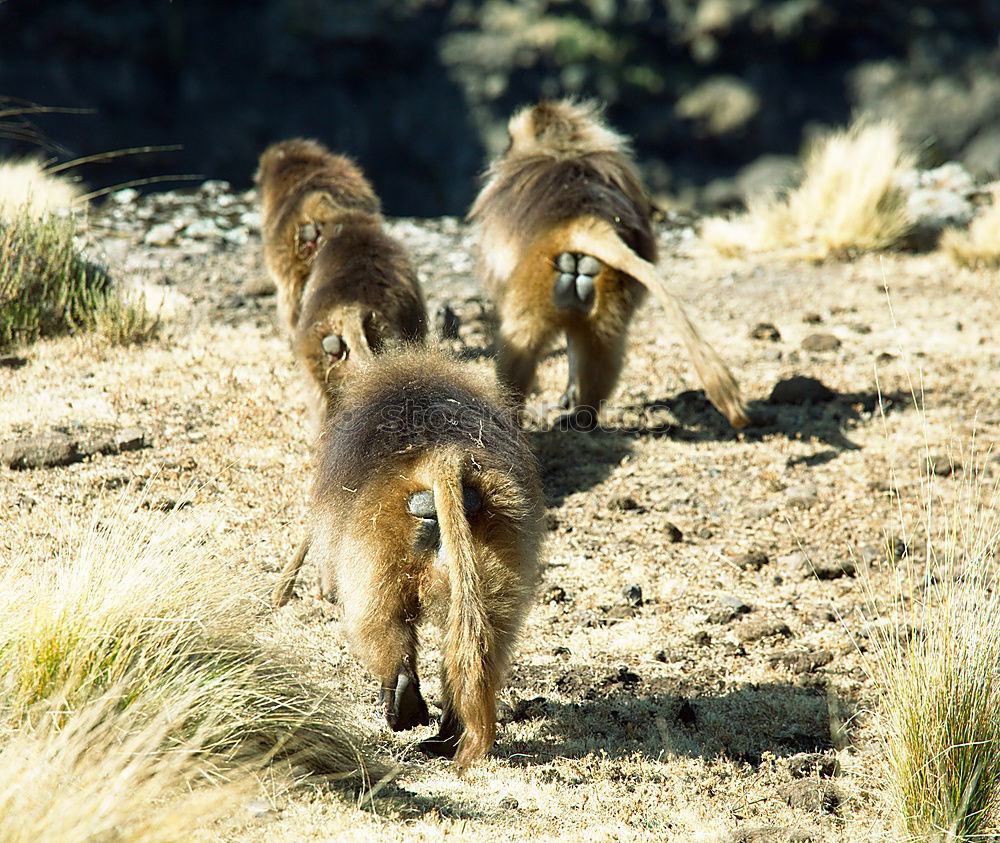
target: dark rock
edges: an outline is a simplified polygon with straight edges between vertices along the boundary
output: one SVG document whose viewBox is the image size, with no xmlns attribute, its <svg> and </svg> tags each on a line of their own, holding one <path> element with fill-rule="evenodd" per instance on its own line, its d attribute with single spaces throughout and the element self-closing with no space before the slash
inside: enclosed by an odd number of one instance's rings
<svg viewBox="0 0 1000 843">
<path fill-rule="evenodd" d="M 691 635 L 690 640 L 692 644 L 703 647 L 711 645 L 712 641 L 711 635 L 706 630 L 699 630 Z"/>
<path fill-rule="evenodd" d="M 824 559 L 813 562 L 813 572 L 818 579 L 823 580 L 831 580 L 846 576 L 854 577 L 856 570 L 856 566 L 854 560 L 849 558 L 841 559 Z"/>
<path fill-rule="evenodd" d="M 751 607 L 739 598 L 728 595 L 725 595 L 719 598 L 720 605 L 712 609 L 708 612 L 708 620 L 713 623 L 724 624 L 729 622 L 738 616 L 752 612 Z"/>
<path fill-rule="evenodd" d="M 663 533 L 669 543 L 677 543 L 683 541 L 683 533 L 677 526 L 670 522 L 664 522 Z"/>
<path fill-rule="evenodd" d="M 654 655 L 655 660 L 662 663 L 671 663 L 683 661 L 686 657 L 683 651 L 675 648 L 665 648 L 657 651 Z"/>
<path fill-rule="evenodd" d="M 676 716 L 678 721 L 689 728 L 696 728 L 698 719 L 697 711 L 690 701 L 684 699 L 679 705 Z"/>
<path fill-rule="evenodd" d="M 808 312 L 802 316 L 802 322 L 808 324 L 821 324 L 823 320 L 822 316 L 818 313 L 814 312 Z"/>
<path fill-rule="evenodd" d="M 812 777 L 827 778 L 835 777 L 841 775 L 841 767 L 838 760 L 834 755 L 827 753 L 810 752 L 808 753 L 798 753 L 787 758 L 787 764 L 789 771 L 793 777 L 798 778 Z"/>
<path fill-rule="evenodd" d="M 513 810 L 519 808 L 519 803 L 517 799 L 512 797 L 507 797 L 499 801 L 498 806 L 500 809 L 507 810 Z"/>
<path fill-rule="evenodd" d="M 937 454 L 928 456 L 926 463 L 926 467 L 928 472 L 940 477 L 948 477 L 954 474 L 961 466 L 957 464 L 949 457 L 943 454 Z"/>
<path fill-rule="evenodd" d="M 635 608 L 641 607 L 643 603 L 642 587 L 638 584 L 631 584 L 626 586 L 622 590 L 622 595 L 627 606 Z"/>
<path fill-rule="evenodd" d="M 15 355 L 7 355 L 3 356 L 0 356 L 0 368 L 17 369 L 24 367 L 29 362 L 27 358 Z"/>
<path fill-rule="evenodd" d="M 804 376 L 794 376 L 785 380 L 779 381 L 773 388 L 768 400 L 771 404 L 799 404 L 807 402 L 820 402 L 829 401 L 836 397 L 836 393 L 817 379 Z"/>
<path fill-rule="evenodd" d="M 787 783 L 780 788 L 780 794 L 790 807 L 803 809 L 819 813 L 834 813 L 843 800 L 842 792 L 831 782 L 821 779 L 808 778 L 795 780 Z"/>
<path fill-rule="evenodd" d="M 781 336 L 776 326 L 770 323 L 763 322 L 755 325 L 750 331 L 749 336 L 753 339 L 770 341 L 775 342 L 780 341 Z"/>
<path fill-rule="evenodd" d="M 749 643 L 766 638 L 777 636 L 790 637 L 792 633 L 786 622 L 777 619 L 762 617 L 745 619 L 736 630 L 737 639 L 742 643 Z"/>
<path fill-rule="evenodd" d="M 612 509 L 623 512 L 632 511 L 641 511 L 640 506 L 633 496 L 626 495 L 613 496 L 609 501 L 609 505 Z"/>
<path fill-rule="evenodd" d="M 816 651 L 802 650 L 791 650 L 772 654 L 769 658 L 772 669 L 782 665 L 787 668 L 793 673 L 798 674 L 811 673 L 831 662 L 834 657 L 829 650 L 821 649 Z"/>
<path fill-rule="evenodd" d="M 731 562 L 744 570 L 758 570 L 769 562 L 767 554 L 760 551 L 750 551 L 745 553 L 736 554 L 730 557 Z"/>
<path fill-rule="evenodd" d="M 56 432 L 51 432 L 5 442 L 0 448 L 0 463 L 17 470 L 64 466 L 80 461 L 86 456 L 80 452 L 77 442 L 67 434 Z"/>
<path fill-rule="evenodd" d="M 841 341 L 835 335 L 828 333 L 814 333 L 804 338 L 801 344 L 801 348 L 806 351 L 816 353 L 829 352 L 838 349 L 841 345 Z"/>
<path fill-rule="evenodd" d="M 553 585 L 544 592 L 542 597 L 543 603 L 564 603 L 567 599 L 567 593 L 564 588 L 558 585 Z"/>
<path fill-rule="evenodd" d="M 605 687 L 613 685 L 621 685 L 625 688 L 633 688 L 642 681 L 641 677 L 634 672 L 623 666 L 619 668 L 615 674 L 605 677 L 602 683 Z"/>
</svg>

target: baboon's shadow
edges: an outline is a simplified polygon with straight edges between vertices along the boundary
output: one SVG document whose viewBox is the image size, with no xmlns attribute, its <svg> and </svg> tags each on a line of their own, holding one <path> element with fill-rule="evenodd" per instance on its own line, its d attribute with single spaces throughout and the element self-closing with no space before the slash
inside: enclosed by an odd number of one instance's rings
<svg viewBox="0 0 1000 843">
<path fill-rule="evenodd" d="M 569 494 L 589 489 L 606 479 L 625 456 L 631 453 L 634 436 L 622 431 L 599 428 L 591 431 L 548 429 L 525 432 L 538 459 L 545 495 L 546 505 L 559 506 Z"/>
<path fill-rule="evenodd" d="M 765 753 L 781 757 L 803 752 L 821 752 L 834 748 L 837 728 L 853 713 L 853 705 L 821 688 L 800 687 L 787 683 L 749 684 L 722 694 L 706 693 L 665 680 L 644 680 L 624 667 L 617 671 L 594 669 L 591 665 L 577 664 L 529 672 L 545 674 L 531 678 L 524 692 L 547 687 L 557 687 L 563 695 L 577 698 L 568 703 L 539 697 L 514 709 L 513 720 L 538 721 L 537 738 L 518 740 L 501 732 L 494 752 L 514 764 L 528 765 L 543 764 L 556 758 L 578 758 L 595 753 L 617 758 L 639 754 L 653 760 L 669 754 L 706 758 L 726 757 L 757 766 Z"/>
</svg>

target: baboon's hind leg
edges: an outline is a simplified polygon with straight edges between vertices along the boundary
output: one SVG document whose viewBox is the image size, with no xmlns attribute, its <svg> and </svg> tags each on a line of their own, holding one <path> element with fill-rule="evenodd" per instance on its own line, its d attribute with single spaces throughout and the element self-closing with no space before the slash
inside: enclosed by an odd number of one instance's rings
<svg viewBox="0 0 1000 843">
<path fill-rule="evenodd" d="M 559 422 L 581 429 L 590 429 L 596 426 L 603 403 L 613 391 L 624 363 L 626 343 L 625 332 L 602 337 L 592 330 L 577 330 L 566 333 L 569 364 L 568 386 L 563 396 L 569 411 Z"/>
</svg>

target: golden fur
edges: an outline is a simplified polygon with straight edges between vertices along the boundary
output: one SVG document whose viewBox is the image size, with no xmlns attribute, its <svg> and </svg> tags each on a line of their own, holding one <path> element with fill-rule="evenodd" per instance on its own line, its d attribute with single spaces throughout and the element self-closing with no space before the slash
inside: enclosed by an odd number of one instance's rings
<svg viewBox="0 0 1000 843">
<path fill-rule="evenodd" d="M 500 314 L 497 367 L 499 378 L 523 399 L 533 382 L 538 361 L 561 331 L 566 335 L 570 366 L 569 379 L 563 402 L 575 420 L 593 419 L 615 386 L 624 361 L 628 324 L 648 289 L 663 303 L 686 345 L 711 402 L 738 428 L 750 421 L 736 381 L 713 349 L 702 339 L 655 269 L 656 249 L 650 221 L 650 207 L 625 140 L 602 124 L 595 106 L 564 101 L 542 103 L 519 111 L 509 120 L 510 148 L 491 165 L 484 185 L 469 214 L 478 227 L 481 271 Z M 595 275 L 585 277 L 589 296 L 566 304 L 555 289 L 559 261 L 570 256 L 574 267 L 588 255 L 601 261 Z"/>
<path fill-rule="evenodd" d="M 536 462 L 515 422 L 513 412 L 491 381 L 438 353 L 414 350 L 380 356 L 377 365 L 360 368 L 337 412 L 330 417 L 319 445 L 311 544 L 320 561 L 325 592 L 336 591 L 343 609 L 344 626 L 356 653 L 380 681 L 387 720 L 394 730 L 428 723 L 428 710 L 420 693 L 417 666 L 417 623 L 436 615 L 445 628 L 442 717 L 438 736 L 420 745 L 428 752 L 453 756 L 460 770 L 486 754 L 495 739 L 495 696 L 537 579 L 543 508 Z M 275 596 L 287 595 L 305 549 L 283 571 Z M 412 514 L 417 500 L 423 500 L 425 518 Z"/>
<path fill-rule="evenodd" d="M 395 343 L 424 343 L 427 331 L 426 307 L 416 274 L 403 246 L 385 232 L 376 195 L 356 165 L 344 156 L 332 154 L 314 141 L 292 140 L 270 146 L 262 155 L 256 179 L 261 191 L 265 256 L 278 288 L 280 318 L 290 337 L 293 350 L 314 389 L 314 415 L 319 424 L 340 395 L 347 377 L 356 366 Z"/>
</svg>

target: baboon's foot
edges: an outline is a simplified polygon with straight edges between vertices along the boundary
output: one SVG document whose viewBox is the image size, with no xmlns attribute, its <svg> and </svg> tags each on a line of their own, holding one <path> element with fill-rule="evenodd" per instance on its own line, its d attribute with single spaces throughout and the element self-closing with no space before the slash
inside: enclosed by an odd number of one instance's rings
<svg viewBox="0 0 1000 843">
<path fill-rule="evenodd" d="M 578 394 L 579 390 L 575 384 L 569 384 L 561 395 L 557 405 L 560 410 L 569 410 L 576 406 L 578 399 Z"/>
<path fill-rule="evenodd" d="M 560 430 L 591 431 L 595 430 L 598 426 L 598 413 L 596 409 L 588 406 L 578 406 L 570 412 L 562 415 L 556 421 L 556 428 Z"/>
<path fill-rule="evenodd" d="M 427 706 L 420 692 L 418 681 L 402 670 L 397 676 L 395 686 L 382 688 L 381 697 L 385 710 L 387 723 L 393 731 L 401 731 L 429 724 L 429 714 Z"/>
<path fill-rule="evenodd" d="M 558 308 L 565 310 L 577 310 L 584 314 L 589 314 L 593 306 L 595 298 L 595 279 L 602 267 L 601 262 L 593 256 L 579 253 L 563 252 L 556 257 L 556 267 L 558 271 L 553 288 L 553 301 Z"/>
<path fill-rule="evenodd" d="M 456 754 L 458 747 L 460 734 L 462 730 L 459 721 L 451 711 L 446 708 L 442 718 L 438 734 L 427 740 L 420 742 L 418 749 L 430 755 L 442 756 L 451 759 Z"/>
</svg>

